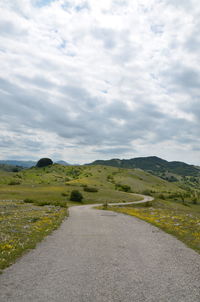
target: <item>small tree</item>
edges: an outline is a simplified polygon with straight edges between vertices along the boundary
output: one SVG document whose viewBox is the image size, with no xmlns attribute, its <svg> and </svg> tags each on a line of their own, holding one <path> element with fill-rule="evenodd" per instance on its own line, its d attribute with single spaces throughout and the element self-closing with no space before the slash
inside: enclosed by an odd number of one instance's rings
<svg viewBox="0 0 200 302">
<path fill-rule="evenodd" d="M 47 158 L 42 158 L 37 162 L 36 167 L 45 167 L 53 164 L 53 161 L 51 159 Z"/>
<path fill-rule="evenodd" d="M 83 196 L 78 190 L 74 190 L 71 192 L 70 199 L 71 201 L 82 202 Z"/>
</svg>

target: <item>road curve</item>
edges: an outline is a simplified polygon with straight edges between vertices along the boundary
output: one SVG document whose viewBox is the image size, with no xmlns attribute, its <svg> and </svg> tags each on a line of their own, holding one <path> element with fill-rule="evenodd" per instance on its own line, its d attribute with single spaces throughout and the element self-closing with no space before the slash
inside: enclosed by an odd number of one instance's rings
<svg viewBox="0 0 200 302">
<path fill-rule="evenodd" d="M 147 203 L 145 202 L 153 201 L 154 199 L 153 197 L 145 195 L 132 193 L 128 193 L 133 195 L 136 196 L 144 198 L 138 201 L 129 202 L 119 203 L 109 203 L 109 205 L 117 205 L 117 206 L 121 205 L 126 206 L 124 205 L 138 204 Z"/>
<path fill-rule="evenodd" d="M 0 277 L 0 302 L 117 302 L 200 302 L 200 255 L 188 248 L 178 240 L 155 227 L 134 217 L 117 213 L 92 209 L 91 206 L 78 206 L 70 208 L 70 217 L 64 221 L 60 228 L 38 245 L 36 249 L 29 252 L 3 273 Z"/>
</svg>

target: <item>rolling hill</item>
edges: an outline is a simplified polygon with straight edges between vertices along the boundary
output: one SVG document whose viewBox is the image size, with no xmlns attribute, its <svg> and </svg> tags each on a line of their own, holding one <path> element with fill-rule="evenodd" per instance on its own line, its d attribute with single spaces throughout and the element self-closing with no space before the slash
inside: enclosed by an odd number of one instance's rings
<svg viewBox="0 0 200 302">
<path fill-rule="evenodd" d="M 0 164 L 15 166 L 21 166 L 19 167 L 29 168 L 36 165 L 36 162 L 34 161 L 28 161 L 12 160 L 0 160 Z"/>
<path fill-rule="evenodd" d="M 132 201 L 136 197 L 129 192 L 148 194 L 169 194 L 182 191 L 181 188 L 174 184 L 139 169 L 123 169 L 114 167 L 98 166 L 64 166 L 57 164 L 52 164 L 54 165 L 43 168 L 38 168 L 34 167 L 17 172 L 12 172 L 0 171 L 0 199 L 23 200 L 27 198 L 32 199 L 39 203 L 44 202 L 49 202 L 51 203 L 69 201 L 70 192 L 75 189 L 80 191 L 83 194 L 85 203 L 109 202 L 126 201 Z M 98 189 L 96 192 L 89 192 L 85 189 L 86 187 Z"/>
<path fill-rule="evenodd" d="M 97 160 L 88 165 L 103 165 L 117 167 L 122 168 L 133 169 L 137 168 L 150 172 L 159 176 L 165 176 L 166 172 L 167 174 L 171 173 L 173 175 L 186 176 L 200 176 L 200 172 L 199 168 L 192 165 L 187 164 L 183 162 L 175 161 L 169 162 L 160 158 L 155 156 L 150 156 L 152 157 L 141 157 L 129 159 L 121 159 L 101 160 Z"/>
<path fill-rule="evenodd" d="M 38 163 L 35 161 L 28 161 L 12 160 L 0 160 L 0 165 L 2 166 L 2 170 L 3 169 L 3 165 L 5 169 L 3 170 L 6 170 L 11 170 L 7 167 L 5 166 L 10 166 L 12 168 L 17 167 L 30 168 L 36 165 Z M 71 165 L 65 161 L 61 160 L 57 161 L 55 163 L 66 166 Z"/>
</svg>

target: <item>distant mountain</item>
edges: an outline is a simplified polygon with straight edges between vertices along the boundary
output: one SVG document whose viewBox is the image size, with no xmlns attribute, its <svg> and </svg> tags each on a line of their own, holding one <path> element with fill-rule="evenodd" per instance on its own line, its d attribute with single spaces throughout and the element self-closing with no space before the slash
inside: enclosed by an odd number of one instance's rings
<svg viewBox="0 0 200 302">
<path fill-rule="evenodd" d="M 20 166 L 25 168 L 29 168 L 36 165 L 37 162 L 33 161 L 27 161 L 11 160 L 0 160 L 0 164 L 9 165 L 16 166 Z"/>
<path fill-rule="evenodd" d="M 35 161 L 28 161 L 12 160 L 0 160 L 0 164 L 2 165 L 17 166 L 25 168 L 29 168 L 33 166 L 36 166 L 37 162 Z M 71 165 L 65 161 L 61 160 L 60 160 L 56 162 L 55 163 L 66 166 Z"/>
<path fill-rule="evenodd" d="M 22 166 L 17 166 L 5 164 L 1 164 L 0 162 L 0 171 L 14 172 L 18 172 L 24 169 L 23 168 Z"/>
<path fill-rule="evenodd" d="M 67 166 L 71 165 L 65 161 L 61 160 L 57 161 L 55 163 L 66 166 Z"/>
<path fill-rule="evenodd" d="M 159 175 L 163 173 L 169 173 L 176 174 L 182 176 L 200 176 L 200 169 L 192 165 L 187 164 L 183 162 L 175 161 L 169 162 L 160 158 L 155 156 L 150 156 L 152 157 L 141 157 L 129 159 L 121 159 L 101 160 L 97 160 L 88 165 L 104 165 L 122 168 L 139 168 L 153 173 L 154 174 Z"/>
</svg>

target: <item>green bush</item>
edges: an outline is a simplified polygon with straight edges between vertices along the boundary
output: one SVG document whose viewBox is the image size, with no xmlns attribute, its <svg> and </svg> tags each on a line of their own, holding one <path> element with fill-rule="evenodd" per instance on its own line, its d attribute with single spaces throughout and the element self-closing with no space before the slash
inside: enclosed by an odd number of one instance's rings
<svg viewBox="0 0 200 302">
<path fill-rule="evenodd" d="M 74 190 L 71 192 L 70 199 L 71 201 L 82 202 L 83 196 L 78 190 Z"/>
<path fill-rule="evenodd" d="M 115 187 L 116 190 L 127 192 L 131 192 L 131 187 L 127 185 L 120 184 L 116 184 Z"/>
<path fill-rule="evenodd" d="M 16 180 L 12 180 L 7 184 L 10 185 L 20 185 L 22 183 L 20 181 Z"/>
<path fill-rule="evenodd" d="M 192 203 L 195 205 L 199 204 L 198 203 L 197 198 L 196 197 L 192 199 Z"/>
<path fill-rule="evenodd" d="M 65 197 L 68 196 L 68 193 L 62 192 L 61 195 Z"/>
<path fill-rule="evenodd" d="M 68 208 L 67 202 L 65 201 L 37 201 L 33 203 L 39 206 L 48 206 L 46 205 L 53 206 L 67 208 Z"/>
<path fill-rule="evenodd" d="M 47 167 L 45 166 L 53 165 L 53 161 L 49 158 L 42 158 L 37 162 L 36 167 L 40 167 L 38 168 L 43 167 Z"/>
<path fill-rule="evenodd" d="M 148 195 L 151 196 L 151 194 L 150 190 L 146 189 L 147 190 L 143 190 L 141 193 L 144 195 Z"/>
<path fill-rule="evenodd" d="M 85 186 L 84 189 L 84 191 L 89 192 L 98 192 L 98 189 L 93 187 L 89 187 Z"/>
<path fill-rule="evenodd" d="M 25 198 L 23 201 L 26 203 L 34 203 L 34 200 L 33 200 L 29 198 Z"/>
<path fill-rule="evenodd" d="M 161 193 L 158 195 L 159 200 L 160 199 L 161 199 L 165 200 L 165 195 Z"/>
<path fill-rule="evenodd" d="M 147 207 L 152 207 L 152 202 L 148 201 L 145 203 L 144 202 L 144 206 Z"/>
<path fill-rule="evenodd" d="M 114 183 L 114 177 L 112 175 L 108 175 L 107 177 L 107 181 L 113 183 Z"/>
<path fill-rule="evenodd" d="M 36 165 L 36 167 L 41 168 L 42 168 L 53 165 L 53 161 L 49 158 L 42 158 L 39 160 L 38 161 Z"/>
</svg>

